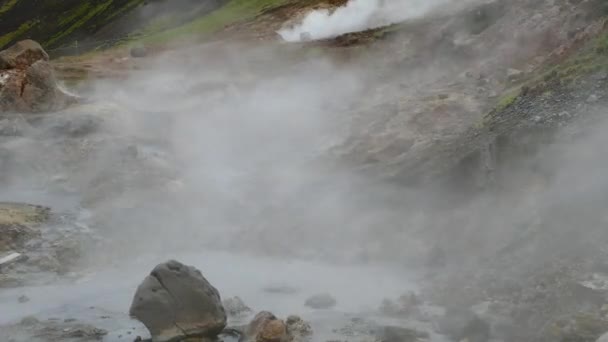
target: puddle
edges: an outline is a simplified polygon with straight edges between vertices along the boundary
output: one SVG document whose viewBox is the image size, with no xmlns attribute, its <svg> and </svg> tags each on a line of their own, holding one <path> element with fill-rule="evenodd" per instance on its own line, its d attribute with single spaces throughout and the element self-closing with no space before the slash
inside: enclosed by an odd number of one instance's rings
<svg viewBox="0 0 608 342">
<path fill-rule="evenodd" d="M 339 337 L 331 330 L 343 327 L 354 318 L 381 319 L 373 314 L 384 298 L 396 298 L 406 292 L 416 290 L 413 274 L 399 273 L 384 267 L 360 266 L 335 266 L 314 262 L 265 258 L 219 252 L 164 256 L 160 255 L 141 257 L 136 260 L 127 260 L 118 266 L 114 266 L 88 274 L 76 281 L 38 287 L 28 287 L 0 290 L 0 325 L 17 321 L 24 317 L 33 315 L 40 319 L 56 318 L 60 320 L 76 318 L 80 321 L 110 331 L 103 341 L 122 341 L 125 336 L 145 333 L 145 329 L 137 322 L 130 320 L 127 313 L 136 287 L 157 263 L 173 258 L 200 269 L 205 277 L 220 291 L 222 298 L 238 296 L 255 311 L 267 310 L 284 319 L 291 314 L 296 314 L 311 322 L 315 331 L 315 339 Z M 314 310 L 303 305 L 307 297 L 319 293 L 330 293 L 337 301 L 337 305 L 330 310 Z M 274 292 L 270 293 L 263 289 L 271 287 L 282 287 L 292 289 L 289 293 Z M 31 300 L 26 303 L 19 303 L 18 298 L 24 294 Z M 394 323 L 386 319 L 385 325 Z"/>
</svg>

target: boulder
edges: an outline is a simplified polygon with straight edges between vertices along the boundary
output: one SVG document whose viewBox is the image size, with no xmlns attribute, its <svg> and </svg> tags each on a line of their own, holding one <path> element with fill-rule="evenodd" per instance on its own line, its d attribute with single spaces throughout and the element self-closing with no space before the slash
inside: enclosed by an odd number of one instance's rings
<svg viewBox="0 0 608 342">
<path fill-rule="evenodd" d="M 0 70 L 15 69 L 26 69 L 33 64 L 39 61 L 49 61 L 49 56 L 39 44 L 32 40 L 24 40 L 15 44 L 9 48 L 0 52 Z"/>
<path fill-rule="evenodd" d="M 282 320 L 275 319 L 277 320 L 271 320 L 266 323 L 260 331 L 256 338 L 256 342 L 281 342 L 287 340 L 287 332 L 285 324 Z"/>
<path fill-rule="evenodd" d="M 604 334 L 598 338 L 596 342 L 608 342 L 608 332 Z"/>
<path fill-rule="evenodd" d="M 246 328 L 243 338 L 244 341 L 257 342 L 284 342 L 288 341 L 287 328 L 285 323 L 270 312 L 266 311 L 262 311 L 257 314 Z"/>
<path fill-rule="evenodd" d="M 305 306 L 315 309 L 328 309 L 334 307 L 337 303 L 333 296 L 327 293 L 323 293 L 312 296 L 305 301 Z"/>
<path fill-rule="evenodd" d="M 48 56 L 38 44 L 32 41 L 22 41 L 8 49 L 0 52 L 0 112 L 21 112 L 25 113 L 53 111 L 61 109 L 78 101 L 77 97 L 69 94 L 62 90 L 57 83 L 53 68 L 48 61 Z"/>
<path fill-rule="evenodd" d="M 130 310 L 130 315 L 142 322 L 149 330 L 154 342 L 180 341 L 189 338 L 214 338 L 225 328 L 227 319 L 225 311 L 218 291 L 203 276 L 200 271 L 193 267 L 184 265 L 177 261 L 172 260 L 156 266 L 137 289 Z"/>
</svg>

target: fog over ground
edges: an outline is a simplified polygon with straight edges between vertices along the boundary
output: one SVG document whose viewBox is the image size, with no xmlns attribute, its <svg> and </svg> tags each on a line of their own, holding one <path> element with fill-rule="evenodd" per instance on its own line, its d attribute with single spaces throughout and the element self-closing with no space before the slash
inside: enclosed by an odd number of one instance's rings
<svg viewBox="0 0 608 342">
<path fill-rule="evenodd" d="M 454 195 L 450 189 L 412 189 L 381 181 L 325 158 L 328 148 L 345 140 L 351 127 L 351 111 L 376 85 L 367 60 L 344 64 L 328 56 L 293 57 L 293 51 L 281 45 L 257 47 L 215 43 L 159 58 L 124 81 L 98 81 L 92 93 L 95 104 L 70 110 L 56 117 L 84 114 L 100 128 L 91 138 L 64 138 L 53 134 L 54 120 L 50 118 L 47 131 L 25 130 L 26 135 L 3 145 L 3 149 L 20 157 L 8 164 L 2 176 L 9 190 L 4 197 L 45 192 L 40 202 L 53 206 L 70 201 L 76 206 L 82 205 L 91 212 L 90 224 L 97 224 L 115 241 L 116 251 L 103 250 L 103 255 L 136 254 L 145 251 L 208 247 L 260 250 L 272 254 L 333 255 L 364 260 L 370 255 L 406 263 L 422 261 L 434 234 L 458 254 L 491 251 L 512 238 L 510 228 L 530 207 L 518 198 L 518 188 L 493 191 L 469 202 L 456 201 L 435 210 L 436 199 Z M 588 145 L 568 145 L 566 152 L 535 160 L 536 168 L 548 164 L 552 176 L 537 195 L 534 205 L 562 202 L 580 192 L 564 191 L 564 187 L 601 183 L 596 173 L 580 178 L 580 174 L 597 168 L 580 166 L 601 161 L 592 158 L 573 163 L 566 156 L 592 151 Z M 416 75 L 415 84 L 453 74 L 449 64 L 441 64 L 431 73 L 420 75 L 415 69 L 395 70 L 393 77 L 407 83 L 408 75 Z M 421 15 L 439 3 L 408 2 L 408 14 Z M 353 6 L 364 6 L 355 0 L 332 15 Z M 77 149 L 90 149 L 90 156 L 77 155 Z M 471 239 L 478 240 L 473 248 L 467 248 Z M 397 2 L 386 1 L 384 6 L 398 6 Z M 371 0 L 366 6 L 376 7 L 379 3 Z M 464 234 L 468 230 L 480 230 L 474 234 Z M 36 203 L 36 197 L 23 199 Z M 453 221 L 454 215 L 465 221 Z"/>
<path fill-rule="evenodd" d="M 370 292 L 374 281 L 383 282 L 379 288 L 394 297 L 400 287 L 389 282 L 404 282 L 404 289 L 413 287 L 407 280 L 417 278 L 438 249 L 444 254 L 447 267 L 430 275 L 456 274 L 500 261 L 500 256 L 519 251 L 502 270 L 504 276 L 524 274 L 563 257 L 589 257 L 607 243 L 605 206 L 607 190 L 605 150 L 607 124 L 601 102 L 590 103 L 566 114 L 594 118 L 553 129 L 558 139 L 531 134 L 530 142 L 519 141 L 525 148 L 497 147 L 494 181 L 478 188 L 470 184 L 477 170 L 455 167 L 451 179 L 421 185 L 386 177 L 366 167 L 377 160 L 365 160 L 359 165 L 336 155 L 335 148 L 349 143 L 353 132 L 373 132 L 367 150 L 384 150 L 383 139 L 412 140 L 412 150 L 454 132 L 424 131 L 414 138 L 408 135 L 430 120 L 475 126 L 475 117 L 418 116 L 411 120 L 400 119 L 419 109 L 417 101 L 403 98 L 429 91 L 428 103 L 455 98 L 458 105 L 472 98 L 463 86 L 445 86 L 448 78 L 477 83 L 463 72 L 488 61 L 501 61 L 505 58 L 500 49 L 477 50 L 465 58 L 442 51 L 411 64 L 390 59 L 395 45 L 376 45 L 372 51 L 350 60 L 329 52 L 318 52 L 287 43 L 250 44 L 230 42 L 213 42 L 153 57 L 121 80 L 97 80 L 84 94 L 90 103 L 39 117 L 33 125 L 16 115 L 11 121 L 21 133 L 2 140 L 0 147 L 0 200 L 32 202 L 75 216 L 78 223 L 93 230 L 100 240 L 84 247 L 82 264 L 99 273 L 120 265 L 134 273 L 134 264 L 152 266 L 150 261 L 184 255 L 187 261 L 203 264 L 231 296 L 248 285 L 227 269 L 249 268 L 242 276 L 255 278 L 255 287 L 271 279 L 274 268 L 287 278 L 296 278 L 287 264 L 294 258 L 325 264 L 297 264 L 308 280 L 320 277 L 335 291 L 345 286 L 333 265 L 361 279 L 360 288 Z M 317 40 L 422 16 L 452 1 L 353 0 L 332 12 L 319 10 L 308 13 L 299 24 L 279 32 L 286 42 L 298 41 L 304 31 Z M 359 110 L 375 101 L 397 108 L 396 112 L 380 109 L 361 120 Z M 348 291 L 346 299 L 368 307 L 380 299 L 379 293 L 357 296 Z M 499 44 L 530 53 L 530 43 L 506 38 Z M 383 272 L 365 268 L 372 278 L 350 268 L 365 264 L 382 265 Z M 240 266 L 241 254 L 270 257 Z M 108 271 L 106 281 L 129 287 L 119 275 Z M 389 159 L 378 167 L 394 167 L 397 163 Z M 229 254 L 207 256 L 211 250 Z M 398 277 L 388 278 L 385 267 Z M 255 296 L 250 287 L 242 292 Z"/>
</svg>

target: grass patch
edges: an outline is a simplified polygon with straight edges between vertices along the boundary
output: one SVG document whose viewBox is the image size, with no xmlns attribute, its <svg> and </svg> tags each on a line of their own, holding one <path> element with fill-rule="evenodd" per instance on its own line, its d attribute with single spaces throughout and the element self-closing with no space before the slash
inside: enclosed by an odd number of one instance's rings
<svg viewBox="0 0 608 342">
<path fill-rule="evenodd" d="M 34 26 L 38 24 L 38 20 L 32 20 L 25 22 L 16 30 L 7 34 L 0 36 L 0 48 L 2 48 L 9 43 L 20 36 L 25 33 L 29 30 Z"/>
<path fill-rule="evenodd" d="M 109 0 L 89 10 L 85 16 L 83 16 L 77 21 L 64 31 L 60 32 L 49 40 L 45 45 L 50 46 L 70 34 L 75 30 L 82 26 L 92 18 L 96 15 L 102 12 L 108 8 L 112 4 L 113 0 Z"/>
<path fill-rule="evenodd" d="M 197 35 L 203 35 L 212 33 L 228 25 L 236 22 L 253 18 L 266 10 L 283 5 L 290 0 L 231 0 L 227 4 L 205 16 L 201 17 L 181 26 L 148 36 L 142 39 L 144 42 L 153 43 L 159 43 L 166 42 L 172 39 Z"/>
<path fill-rule="evenodd" d="M 43 222 L 49 219 L 49 209 L 42 207 L 32 205 L 16 203 L 4 203 L 0 202 L 0 226 L 7 225 L 29 225 Z"/>
<path fill-rule="evenodd" d="M 573 56 L 567 59 L 560 64 L 551 66 L 539 73 L 538 76 L 528 81 L 528 84 L 539 84 L 542 82 L 557 81 L 561 84 L 565 85 L 573 83 L 582 77 L 603 70 L 608 70 L 608 33 L 603 33 Z"/>
<path fill-rule="evenodd" d="M 496 106 L 496 111 L 501 111 L 511 106 L 516 101 L 520 94 L 520 90 L 518 89 L 513 91 L 512 91 L 507 94 L 501 98 L 499 100 Z"/>
<path fill-rule="evenodd" d="M 63 26 L 73 22 L 80 17 L 85 14 L 85 12 L 89 9 L 90 5 L 88 2 L 83 2 L 81 5 L 72 10 L 67 13 L 69 13 L 67 16 L 59 18 L 59 26 Z"/>
<path fill-rule="evenodd" d="M 138 6 L 144 2 L 144 0 L 131 0 L 126 4 L 119 9 L 115 11 L 106 18 L 106 21 L 110 21 L 128 11 Z"/>
<path fill-rule="evenodd" d="M 19 0 L 10 0 L 0 7 L 0 15 L 1 15 L 9 11 L 18 1 Z"/>
</svg>

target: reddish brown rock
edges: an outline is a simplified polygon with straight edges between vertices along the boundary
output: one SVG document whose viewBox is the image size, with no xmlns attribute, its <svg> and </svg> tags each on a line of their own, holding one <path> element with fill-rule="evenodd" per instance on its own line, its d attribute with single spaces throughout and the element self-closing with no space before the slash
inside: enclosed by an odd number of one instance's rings
<svg viewBox="0 0 608 342">
<path fill-rule="evenodd" d="M 0 112 L 15 112 L 26 113 L 45 112 L 59 110 L 73 103 L 77 102 L 77 98 L 64 92 L 58 86 L 52 66 L 48 63 L 48 56 L 39 44 L 29 40 L 18 43 L 6 50 L 0 52 Z"/>
<path fill-rule="evenodd" d="M 15 69 L 24 69 L 41 60 L 44 61 L 49 61 L 49 56 L 39 44 L 32 40 L 24 40 L 15 44 L 9 48 L 0 52 L 0 70 Z"/>
<path fill-rule="evenodd" d="M 288 340 L 286 324 L 268 311 L 262 311 L 255 316 L 248 326 L 245 335 L 247 341 L 264 342 L 283 342 Z"/>
</svg>

